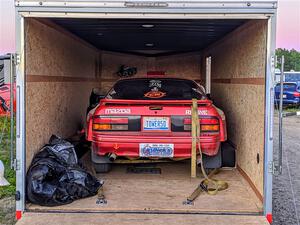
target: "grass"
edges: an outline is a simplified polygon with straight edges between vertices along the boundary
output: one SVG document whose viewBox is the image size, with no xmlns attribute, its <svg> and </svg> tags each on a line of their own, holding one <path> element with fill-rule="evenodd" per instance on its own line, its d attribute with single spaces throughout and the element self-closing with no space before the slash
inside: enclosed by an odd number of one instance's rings
<svg viewBox="0 0 300 225">
<path fill-rule="evenodd" d="M 300 111 L 300 106 L 284 106 L 283 109 L 283 113 L 296 112 Z M 279 106 L 275 105 L 275 113 L 278 113 L 278 107 Z"/>
<path fill-rule="evenodd" d="M 11 185 L 0 187 L 0 224 L 11 225 L 16 223 L 14 215 L 15 211 L 15 203 L 14 199 L 16 180 L 15 171 L 10 168 L 10 119 L 5 117 L 0 117 L 0 159 L 3 163 L 5 167 L 5 177 Z"/>
<path fill-rule="evenodd" d="M 287 112 L 295 112 L 300 111 L 300 107 L 294 106 L 291 106 L 284 108 L 284 111 Z"/>
<path fill-rule="evenodd" d="M 3 163 L 5 167 L 5 177 L 8 181 L 11 184 L 8 186 L 0 187 L 0 199 L 11 196 L 13 196 L 15 193 L 16 178 L 14 170 L 10 169 L 10 118 L 0 117 L 0 142 L 1 140 L 0 147 L 0 159 Z M 2 142 L 1 139 L 1 135 L 2 137 Z"/>
</svg>

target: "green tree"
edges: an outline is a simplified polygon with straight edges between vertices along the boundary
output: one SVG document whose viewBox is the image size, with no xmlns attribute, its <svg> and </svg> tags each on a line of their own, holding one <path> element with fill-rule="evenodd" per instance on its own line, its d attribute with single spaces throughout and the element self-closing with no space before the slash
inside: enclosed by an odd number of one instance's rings
<svg viewBox="0 0 300 225">
<path fill-rule="evenodd" d="M 284 55 L 285 59 L 285 64 L 284 69 L 285 71 L 289 71 L 293 70 L 296 71 L 300 71 L 300 52 L 299 52 L 294 49 L 289 50 L 287 49 L 278 48 L 277 50 L 276 48 L 276 53 L 278 61 L 277 68 L 281 68 L 281 64 L 280 60 L 282 55 Z"/>
</svg>

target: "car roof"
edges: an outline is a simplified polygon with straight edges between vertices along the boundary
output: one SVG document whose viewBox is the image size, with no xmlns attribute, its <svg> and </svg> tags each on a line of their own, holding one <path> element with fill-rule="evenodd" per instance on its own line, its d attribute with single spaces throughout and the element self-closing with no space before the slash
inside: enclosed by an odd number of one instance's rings
<svg viewBox="0 0 300 225">
<path fill-rule="evenodd" d="M 300 85 L 300 81 L 290 81 L 286 82 L 283 82 L 283 84 L 293 84 Z M 280 85 L 280 82 L 278 82 L 277 85 Z"/>
</svg>

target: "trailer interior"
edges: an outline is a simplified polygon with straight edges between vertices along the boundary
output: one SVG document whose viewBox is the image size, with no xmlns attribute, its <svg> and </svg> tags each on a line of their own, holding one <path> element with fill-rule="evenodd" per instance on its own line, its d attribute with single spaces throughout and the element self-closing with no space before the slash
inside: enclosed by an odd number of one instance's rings
<svg viewBox="0 0 300 225">
<path fill-rule="evenodd" d="M 181 162 L 158 164 L 161 169 L 161 174 L 133 174 L 125 172 L 128 165 L 116 164 L 110 173 L 96 175 L 105 181 L 104 190 L 108 203 L 104 205 L 96 205 L 97 196 L 76 201 L 70 204 L 56 207 L 44 207 L 27 203 L 26 210 L 40 212 L 84 212 L 159 213 L 226 214 L 259 215 L 263 214 L 264 172 L 265 91 L 267 27 L 267 20 L 233 19 L 192 19 L 188 20 L 178 19 L 117 19 L 25 18 L 25 60 L 26 96 L 26 168 L 28 168 L 34 155 L 49 139 L 53 133 L 66 138 L 75 134 L 84 125 L 90 92 L 94 87 L 98 87 L 104 95 L 119 77 L 116 73 L 121 65 L 137 67 L 136 77 L 143 77 L 150 71 L 164 71 L 167 76 L 183 77 L 196 80 L 205 85 L 208 56 L 211 60 L 211 96 L 215 104 L 226 113 L 228 138 L 236 149 L 236 168 L 223 168 L 215 177 L 229 182 L 229 188 L 213 196 L 201 194 L 193 205 L 184 205 L 183 201 L 189 196 L 199 183 L 202 174 L 198 170 L 199 178 L 190 178 L 190 164 Z M 89 162 L 88 155 L 85 160 Z"/>
</svg>

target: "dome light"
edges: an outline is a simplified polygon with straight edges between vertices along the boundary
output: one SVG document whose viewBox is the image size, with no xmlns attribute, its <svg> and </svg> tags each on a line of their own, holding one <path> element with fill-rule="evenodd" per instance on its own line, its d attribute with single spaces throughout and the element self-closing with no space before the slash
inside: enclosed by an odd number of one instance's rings
<svg viewBox="0 0 300 225">
<path fill-rule="evenodd" d="M 153 28 L 155 26 L 152 24 L 143 24 L 142 27 L 147 28 Z"/>
<path fill-rule="evenodd" d="M 149 47 L 153 47 L 155 45 L 152 43 L 146 43 L 145 46 Z"/>
</svg>

